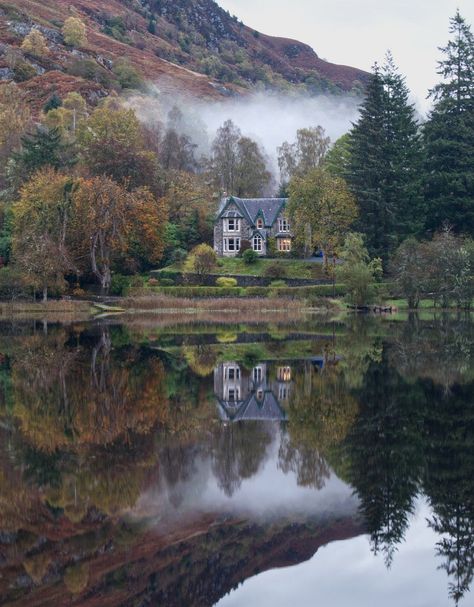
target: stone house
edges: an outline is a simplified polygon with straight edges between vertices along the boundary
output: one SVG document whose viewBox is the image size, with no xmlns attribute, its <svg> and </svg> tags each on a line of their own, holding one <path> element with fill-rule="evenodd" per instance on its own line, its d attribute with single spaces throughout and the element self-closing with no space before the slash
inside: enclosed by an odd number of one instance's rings
<svg viewBox="0 0 474 607">
<path fill-rule="evenodd" d="M 270 252 L 270 239 L 274 239 L 275 251 L 288 253 L 292 250 L 293 235 L 290 228 L 290 224 L 286 213 L 287 199 L 278 198 L 243 199 L 235 197 L 226 197 L 221 201 L 214 229 L 214 249 L 219 256 L 230 257 L 237 256 L 244 241 L 248 241 L 252 249 L 260 256 L 267 256 Z"/>
</svg>

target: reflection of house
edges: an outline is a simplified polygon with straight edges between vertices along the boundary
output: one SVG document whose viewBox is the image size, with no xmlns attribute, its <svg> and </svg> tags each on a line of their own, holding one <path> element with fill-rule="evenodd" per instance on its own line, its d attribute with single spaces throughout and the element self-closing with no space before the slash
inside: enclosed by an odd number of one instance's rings
<svg viewBox="0 0 474 607">
<path fill-rule="evenodd" d="M 214 389 L 219 405 L 219 414 L 224 421 L 263 420 L 286 421 L 286 414 L 281 405 L 285 401 L 289 398 L 291 386 L 291 368 L 287 366 L 278 367 L 274 378 L 270 378 L 270 372 L 267 363 L 261 363 L 249 371 L 234 362 L 227 362 L 217 366 L 214 372 Z"/>
</svg>

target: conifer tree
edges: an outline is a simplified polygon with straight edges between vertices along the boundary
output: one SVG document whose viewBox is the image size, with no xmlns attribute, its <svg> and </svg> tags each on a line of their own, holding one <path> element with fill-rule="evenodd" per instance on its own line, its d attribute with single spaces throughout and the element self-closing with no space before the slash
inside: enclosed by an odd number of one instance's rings
<svg viewBox="0 0 474 607">
<path fill-rule="evenodd" d="M 420 176 L 422 156 L 414 107 L 409 102 L 409 92 L 404 79 L 399 73 L 389 52 L 383 69 L 375 66 L 361 110 L 361 114 L 350 135 L 349 146 L 349 159 L 346 178 L 352 191 L 358 200 L 360 211 L 358 230 L 364 233 L 370 256 L 378 256 L 386 262 L 389 255 L 404 238 L 419 231 L 423 214 L 422 186 Z"/>
<path fill-rule="evenodd" d="M 434 231 L 440 228 L 444 223 L 448 223 L 458 232 L 473 233 L 474 229 L 474 37 L 469 26 L 458 12 L 451 20 L 450 33 L 454 36 L 442 50 L 444 57 L 439 63 L 438 72 L 444 79 L 429 93 L 436 103 L 424 128 L 424 138 L 426 162 L 427 229 Z"/>
</svg>

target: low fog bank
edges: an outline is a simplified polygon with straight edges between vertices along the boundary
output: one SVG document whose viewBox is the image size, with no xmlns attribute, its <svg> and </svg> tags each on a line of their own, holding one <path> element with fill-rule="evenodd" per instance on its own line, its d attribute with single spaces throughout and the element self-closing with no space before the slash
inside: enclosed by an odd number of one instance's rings
<svg viewBox="0 0 474 607">
<path fill-rule="evenodd" d="M 231 119 L 240 129 L 243 135 L 256 140 L 263 147 L 276 177 L 277 171 L 277 148 L 285 141 L 291 142 L 295 140 L 297 129 L 321 125 L 333 142 L 349 130 L 358 117 L 361 100 L 353 97 L 325 96 L 312 97 L 304 95 L 293 96 L 267 92 L 259 92 L 244 98 L 234 98 L 216 102 L 190 101 L 184 98 L 166 96 L 160 93 L 159 88 L 153 88 L 149 95 L 132 97 L 129 102 L 143 122 L 149 125 L 160 124 L 168 127 L 168 114 L 175 105 L 182 111 L 183 118 L 178 127 L 179 133 L 189 136 L 197 146 L 197 156 L 209 155 L 211 145 L 218 129 L 226 120 Z"/>
</svg>

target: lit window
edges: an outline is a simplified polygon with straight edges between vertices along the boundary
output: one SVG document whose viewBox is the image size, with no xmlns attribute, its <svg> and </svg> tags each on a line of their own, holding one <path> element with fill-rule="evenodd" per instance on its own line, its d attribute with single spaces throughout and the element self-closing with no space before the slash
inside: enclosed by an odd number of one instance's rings
<svg viewBox="0 0 474 607">
<path fill-rule="evenodd" d="M 278 241 L 278 250 L 281 252 L 287 252 L 291 251 L 291 239 L 287 239 L 279 238 Z"/>
<path fill-rule="evenodd" d="M 255 252 L 262 252 L 263 246 L 262 239 L 260 236 L 256 236 L 253 238 L 252 247 Z"/>
<path fill-rule="evenodd" d="M 289 232 L 290 230 L 290 225 L 288 220 L 284 218 L 280 218 L 279 221 L 279 232 Z"/>
<path fill-rule="evenodd" d="M 264 227 L 264 223 L 262 218 L 258 218 L 260 219 L 257 219 L 256 226 L 258 229 L 262 229 Z"/>
<path fill-rule="evenodd" d="M 277 373 L 278 381 L 284 382 L 288 382 L 291 381 L 291 367 L 287 366 L 288 367 L 279 367 Z"/>
<path fill-rule="evenodd" d="M 238 219 L 232 218 L 228 218 L 230 219 L 227 219 L 226 231 L 229 232 L 236 232 L 240 231 L 240 222 Z"/>
</svg>

